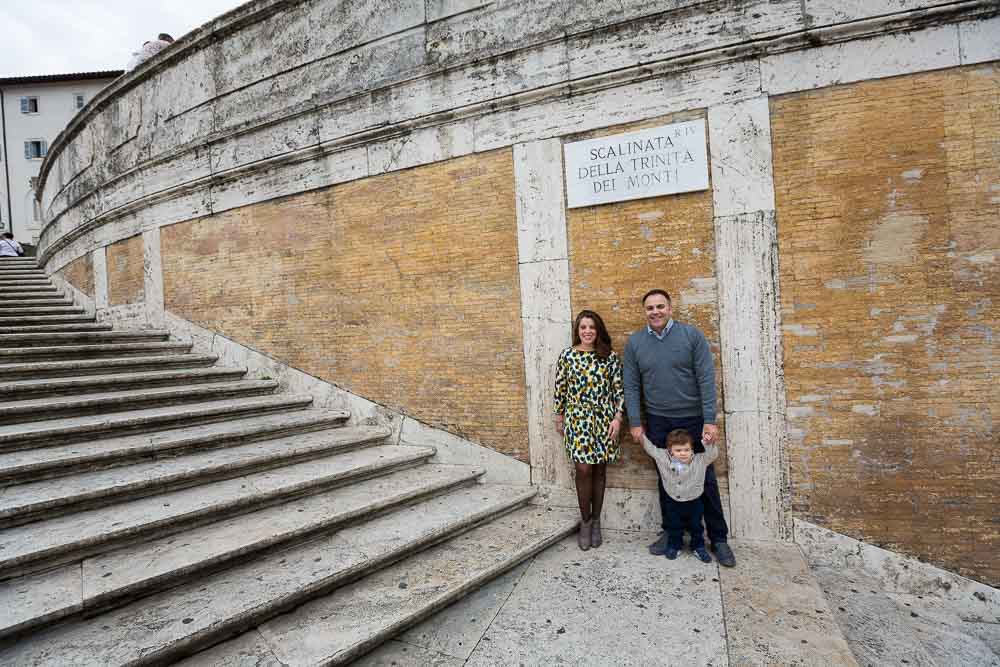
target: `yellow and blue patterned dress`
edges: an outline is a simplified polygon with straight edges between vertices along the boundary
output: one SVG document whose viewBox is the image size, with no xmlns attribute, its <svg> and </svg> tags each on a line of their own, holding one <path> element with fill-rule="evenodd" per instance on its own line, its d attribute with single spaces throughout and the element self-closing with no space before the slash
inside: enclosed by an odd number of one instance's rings
<svg viewBox="0 0 1000 667">
<path fill-rule="evenodd" d="M 620 453 L 618 442 L 607 437 L 608 429 L 616 413 L 623 411 L 624 399 L 621 361 L 613 351 L 606 359 L 602 359 L 594 352 L 567 348 L 558 357 L 555 390 L 555 413 L 564 415 L 564 443 L 569 457 L 576 463 L 599 464 L 617 461 Z"/>
</svg>

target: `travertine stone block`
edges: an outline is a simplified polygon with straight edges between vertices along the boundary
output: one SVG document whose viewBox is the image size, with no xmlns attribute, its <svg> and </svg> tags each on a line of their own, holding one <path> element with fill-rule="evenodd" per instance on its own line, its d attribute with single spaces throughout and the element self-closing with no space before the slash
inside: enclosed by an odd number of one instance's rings
<svg viewBox="0 0 1000 667">
<path fill-rule="evenodd" d="M 910 32 L 889 34 L 866 39 L 828 45 L 802 51 L 792 51 L 760 58 L 762 88 L 765 93 L 773 95 L 865 80 L 890 77 L 912 72 L 952 67 L 960 64 L 958 27 L 954 25 L 943 25 Z"/>
<path fill-rule="evenodd" d="M 774 195 L 769 108 L 767 97 L 759 97 L 739 103 L 711 106 L 708 113 L 714 210 L 714 216 L 726 216 L 759 211 L 774 211 Z"/>
</svg>

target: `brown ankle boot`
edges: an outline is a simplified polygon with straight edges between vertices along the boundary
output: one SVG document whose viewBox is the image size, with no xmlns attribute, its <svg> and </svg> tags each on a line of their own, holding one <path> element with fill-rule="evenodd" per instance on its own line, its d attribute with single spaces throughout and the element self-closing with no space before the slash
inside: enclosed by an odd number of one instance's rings
<svg viewBox="0 0 1000 667">
<path fill-rule="evenodd" d="M 591 539 L 592 521 L 581 521 L 578 536 L 578 545 L 581 550 L 586 551 L 591 547 Z"/>
<path fill-rule="evenodd" d="M 593 518 L 591 522 L 591 545 L 593 548 L 597 548 L 601 546 L 603 542 L 602 532 L 601 531 L 600 518 Z"/>
</svg>

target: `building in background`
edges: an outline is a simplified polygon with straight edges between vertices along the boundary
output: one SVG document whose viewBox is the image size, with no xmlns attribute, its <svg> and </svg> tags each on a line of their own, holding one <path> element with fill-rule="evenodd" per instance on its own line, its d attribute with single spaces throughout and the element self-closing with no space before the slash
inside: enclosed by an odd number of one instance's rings
<svg viewBox="0 0 1000 667">
<path fill-rule="evenodd" d="M 10 230 L 21 243 L 27 246 L 34 246 L 42 227 L 42 213 L 34 198 L 32 186 L 50 144 L 76 114 L 106 85 L 122 74 L 120 70 L 62 74 L 0 78 L 0 121 L 2 130 L 0 154 L 0 230 Z"/>
</svg>

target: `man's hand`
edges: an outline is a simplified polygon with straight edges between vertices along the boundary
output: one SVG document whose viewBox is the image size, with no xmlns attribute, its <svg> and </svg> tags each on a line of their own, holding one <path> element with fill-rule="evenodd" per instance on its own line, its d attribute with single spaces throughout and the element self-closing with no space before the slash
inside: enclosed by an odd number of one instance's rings
<svg viewBox="0 0 1000 667">
<path fill-rule="evenodd" d="M 643 428 L 640 424 L 639 426 L 634 426 L 630 428 L 630 433 L 633 440 L 637 443 L 641 443 L 644 432 Z"/>
<path fill-rule="evenodd" d="M 719 432 L 718 426 L 714 424 L 704 424 L 702 435 L 702 441 L 705 445 L 717 443 Z"/>
</svg>

